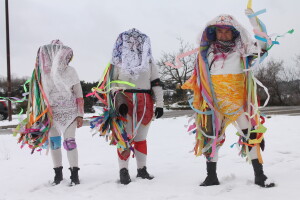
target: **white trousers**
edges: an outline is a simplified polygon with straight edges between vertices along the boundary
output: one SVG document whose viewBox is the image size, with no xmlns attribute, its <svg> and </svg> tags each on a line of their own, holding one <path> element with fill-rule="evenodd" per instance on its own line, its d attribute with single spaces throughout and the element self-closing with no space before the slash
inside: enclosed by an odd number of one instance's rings
<svg viewBox="0 0 300 200">
<path fill-rule="evenodd" d="M 62 154 L 61 147 L 59 148 L 54 150 L 50 148 L 52 158 L 53 162 L 54 168 L 62 166 Z M 70 151 L 67 151 L 67 155 L 70 167 L 78 167 L 78 152 L 77 148 L 74 149 Z M 71 123 L 69 127 L 67 128 L 63 134 L 63 136 L 64 140 L 65 140 L 69 138 L 74 138 L 75 140 L 75 134 L 77 123 L 76 119 L 75 121 Z M 61 135 L 58 130 L 54 127 L 52 127 L 49 132 L 50 139 L 52 137 L 62 136 Z"/>
<path fill-rule="evenodd" d="M 134 142 L 137 142 L 146 140 L 148 132 L 151 122 L 145 126 L 142 123 L 138 128 L 137 133 L 135 137 L 134 138 Z M 146 164 L 147 155 L 143 153 L 142 153 L 135 149 L 135 155 L 138 169 L 142 168 L 147 165 Z M 121 160 L 118 156 L 119 167 L 120 169 L 124 168 L 128 169 L 129 161 L 130 157 L 126 160 Z M 132 118 L 128 115 L 127 114 L 127 119 L 128 121 L 126 125 L 126 131 L 131 133 L 132 135 Z"/>
</svg>

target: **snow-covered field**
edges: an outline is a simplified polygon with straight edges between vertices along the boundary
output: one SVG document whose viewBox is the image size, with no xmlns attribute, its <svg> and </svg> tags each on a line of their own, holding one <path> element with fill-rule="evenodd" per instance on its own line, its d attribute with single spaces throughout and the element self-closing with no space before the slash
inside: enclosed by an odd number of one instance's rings
<svg viewBox="0 0 300 200">
<path fill-rule="evenodd" d="M 68 170 L 67 154 L 63 154 L 64 170 L 64 180 L 61 185 L 53 186 L 49 185 L 53 179 L 54 173 L 50 154 L 46 157 L 45 152 L 30 155 L 29 148 L 20 149 L 15 138 L 10 135 L 0 135 L 0 200 L 35 200 L 39 199 L 48 200 L 53 199 L 57 200 L 98 199 L 139 200 L 144 199 L 201 199 L 212 200 L 216 199 L 225 200 L 239 199 L 246 200 L 260 199 L 267 200 L 287 199 L 291 200 L 299 198 L 300 192 L 299 180 L 300 176 L 300 150 L 299 146 L 300 136 L 300 116 L 274 116 L 265 123 L 268 129 L 266 136 L 266 149 L 263 154 L 264 162 L 264 169 L 267 176 L 275 181 L 277 186 L 273 188 L 261 188 L 253 184 L 254 177 L 251 165 L 237 155 L 237 149 L 229 147 L 237 140 L 233 126 L 227 128 L 227 140 L 221 150 L 218 166 L 218 174 L 221 186 L 203 187 L 198 186 L 206 176 L 204 157 L 196 157 L 190 152 L 193 147 L 194 137 L 187 134 L 184 127 L 187 121 L 186 116 L 174 119 L 161 119 L 154 121 L 150 129 L 148 139 L 148 171 L 156 177 L 150 181 L 136 178 L 136 160 L 131 158 L 130 167 L 131 183 L 125 186 L 118 183 L 119 175 L 117 160 L 116 149 L 97 136 L 92 137 L 88 126 L 77 130 L 77 141 L 79 149 L 80 173 L 81 184 L 74 187 L 68 187 L 70 174 Z"/>
<path fill-rule="evenodd" d="M 27 115 L 23 114 L 20 116 L 16 115 L 12 115 L 12 121 L 8 121 L 8 119 L 6 120 L 0 121 L 0 127 L 3 126 L 11 125 L 15 125 L 19 123 L 20 121 L 21 120 L 25 118 L 26 116 Z"/>
</svg>

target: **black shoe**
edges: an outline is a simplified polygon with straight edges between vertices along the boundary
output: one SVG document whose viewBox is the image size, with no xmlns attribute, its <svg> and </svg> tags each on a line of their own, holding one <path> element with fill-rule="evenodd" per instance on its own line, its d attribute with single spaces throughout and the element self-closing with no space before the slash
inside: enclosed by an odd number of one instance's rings
<svg viewBox="0 0 300 200">
<path fill-rule="evenodd" d="M 262 187 L 266 187 L 268 188 L 270 187 L 274 187 L 275 185 L 275 183 L 266 183 L 267 177 L 264 173 L 263 171 L 263 167 L 261 163 L 259 163 L 258 159 L 254 159 L 253 161 L 252 159 L 252 164 L 254 171 L 255 178 L 254 182 L 257 186 L 258 185 Z"/>
<path fill-rule="evenodd" d="M 70 177 L 71 181 L 71 185 L 75 184 L 76 185 L 80 184 L 78 173 L 78 171 L 81 169 L 77 167 L 73 167 L 71 168 L 70 166 L 69 170 L 71 171 L 71 175 Z"/>
<path fill-rule="evenodd" d="M 142 179 L 146 179 L 151 180 L 155 177 L 150 175 L 149 174 L 147 171 L 147 169 L 145 165 L 143 168 L 137 169 L 137 173 L 138 171 L 137 176 L 137 177 L 141 177 Z"/>
<path fill-rule="evenodd" d="M 207 186 L 218 185 L 220 184 L 216 173 L 216 164 L 218 163 L 214 162 L 206 162 L 207 166 L 207 176 L 205 180 L 199 185 L 202 186 Z"/>
<path fill-rule="evenodd" d="M 120 183 L 126 185 L 130 183 L 131 181 L 129 173 L 127 169 L 126 168 L 122 168 L 120 171 Z"/>
<path fill-rule="evenodd" d="M 53 185 L 61 184 L 59 183 L 63 180 L 63 176 L 62 171 L 63 167 L 61 166 L 62 167 L 53 168 L 55 172 L 55 175 L 54 180 L 52 184 Z"/>
<path fill-rule="evenodd" d="M 202 186 L 207 186 L 218 185 L 220 184 L 218 179 L 217 176 L 208 175 L 204 181 L 199 185 Z"/>
</svg>

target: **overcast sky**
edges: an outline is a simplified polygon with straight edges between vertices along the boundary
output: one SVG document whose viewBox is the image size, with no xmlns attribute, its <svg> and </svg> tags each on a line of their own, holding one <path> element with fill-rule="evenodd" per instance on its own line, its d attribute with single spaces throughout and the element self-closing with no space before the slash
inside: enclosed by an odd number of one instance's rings
<svg viewBox="0 0 300 200">
<path fill-rule="evenodd" d="M 35 63 L 36 53 L 39 46 L 47 44 L 54 39 L 59 39 L 66 45 L 71 47 L 74 52 L 74 57 L 70 65 L 76 68 L 81 80 L 90 81 L 97 81 L 100 77 L 106 64 L 110 61 L 113 45 L 119 33 L 134 27 L 147 34 L 151 40 L 154 59 L 158 60 L 163 52 L 175 52 L 179 46 L 177 38 L 181 37 L 186 42 L 196 45 L 196 39 L 202 29 L 207 22 L 219 14 L 232 14 L 250 31 L 252 30 L 247 18 L 244 13 L 248 0 L 9 0 L 10 16 L 11 60 L 11 73 L 18 76 L 30 76 Z M 270 53 L 271 57 L 285 60 L 288 64 L 297 54 L 300 55 L 300 0 L 253 0 L 253 7 L 255 11 L 266 8 L 268 12 L 260 16 L 261 20 L 266 24 L 269 33 L 283 33 L 294 27 L 295 31 L 293 35 L 288 35 L 280 40 L 280 45 L 273 48 Z M 0 0 L 0 76 L 6 76 L 5 10 L 5 0 Z"/>
</svg>

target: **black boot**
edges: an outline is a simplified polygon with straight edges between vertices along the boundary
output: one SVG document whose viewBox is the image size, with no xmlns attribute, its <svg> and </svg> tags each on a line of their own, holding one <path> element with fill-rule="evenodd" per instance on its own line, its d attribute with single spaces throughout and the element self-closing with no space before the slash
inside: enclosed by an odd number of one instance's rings
<svg viewBox="0 0 300 200">
<path fill-rule="evenodd" d="M 73 167 L 71 168 L 70 166 L 69 170 L 71 171 L 71 175 L 70 177 L 71 181 L 71 185 L 73 185 L 74 182 L 75 185 L 80 184 L 78 173 L 78 171 L 81 169 L 77 167 Z"/>
<path fill-rule="evenodd" d="M 149 172 L 148 174 L 147 169 L 145 165 L 143 168 L 137 169 L 137 177 L 141 177 L 142 179 L 146 179 L 150 180 L 154 178 L 154 176 L 149 175 Z"/>
<path fill-rule="evenodd" d="M 54 182 L 51 184 L 55 185 L 60 184 L 60 183 L 63 179 L 63 176 L 62 171 L 63 167 L 61 165 L 60 167 L 54 168 L 53 168 L 55 172 Z"/>
<path fill-rule="evenodd" d="M 207 176 L 205 180 L 199 185 L 202 186 L 207 186 L 218 185 L 220 184 L 216 173 L 216 164 L 218 163 L 214 162 L 206 162 L 207 166 Z"/>
<path fill-rule="evenodd" d="M 129 173 L 127 169 L 126 168 L 122 168 L 120 171 L 120 183 L 126 185 L 130 183 L 131 181 Z"/>
<path fill-rule="evenodd" d="M 258 159 L 253 159 L 252 161 L 252 165 L 254 170 L 255 180 L 255 184 L 256 184 L 262 187 L 274 187 L 275 185 L 274 183 L 270 183 L 266 184 L 265 181 L 267 180 L 267 176 L 265 175 L 263 171 L 263 167 L 261 163 L 259 163 Z"/>
</svg>

